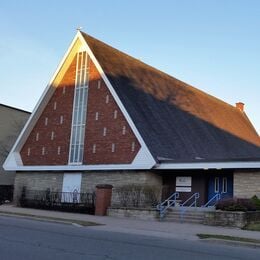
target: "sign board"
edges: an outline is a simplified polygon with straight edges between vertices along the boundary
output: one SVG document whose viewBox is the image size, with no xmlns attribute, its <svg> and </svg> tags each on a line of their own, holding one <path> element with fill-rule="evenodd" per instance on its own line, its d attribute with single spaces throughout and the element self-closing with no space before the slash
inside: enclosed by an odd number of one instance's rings
<svg viewBox="0 0 260 260">
<path fill-rule="evenodd" d="M 80 200 L 80 195 L 81 181 L 82 177 L 81 173 L 64 173 L 63 179 L 62 194 L 62 202 L 66 202 L 70 203 L 75 202 L 79 202 Z"/>
<path fill-rule="evenodd" d="M 191 192 L 191 187 L 176 187 L 176 192 Z"/>
<path fill-rule="evenodd" d="M 191 186 L 192 182 L 192 177 L 190 176 L 177 176 L 176 179 L 176 186 Z"/>
</svg>

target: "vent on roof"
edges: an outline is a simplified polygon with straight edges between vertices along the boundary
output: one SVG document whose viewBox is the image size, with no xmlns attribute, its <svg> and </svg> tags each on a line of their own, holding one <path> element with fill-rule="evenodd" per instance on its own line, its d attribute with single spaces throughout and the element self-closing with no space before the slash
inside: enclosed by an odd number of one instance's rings
<svg viewBox="0 0 260 260">
<path fill-rule="evenodd" d="M 242 112 L 244 112 L 244 106 L 245 104 L 241 102 L 237 102 L 236 104 L 236 108 L 240 110 Z"/>
</svg>

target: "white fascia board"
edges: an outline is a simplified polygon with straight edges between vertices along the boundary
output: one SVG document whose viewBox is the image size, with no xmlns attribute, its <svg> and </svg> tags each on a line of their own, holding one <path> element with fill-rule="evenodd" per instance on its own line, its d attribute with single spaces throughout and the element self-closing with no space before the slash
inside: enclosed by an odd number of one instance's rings
<svg viewBox="0 0 260 260">
<path fill-rule="evenodd" d="M 81 35 L 78 31 L 71 43 L 67 51 L 64 55 L 55 72 L 54 73 L 40 98 L 32 112 L 27 122 L 23 128 L 12 148 L 7 157 L 3 165 L 4 170 L 8 170 L 11 168 L 13 169 L 15 164 L 18 167 L 22 166 L 22 161 L 20 157 L 21 156 L 16 154 L 19 153 L 19 152 L 34 126 L 38 119 L 41 113 L 47 104 L 54 91 L 54 89 L 52 89 L 52 84 L 57 75 L 61 69 L 66 59 L 73 47 L 76 41 Z M 82 44 L 86 43 L 82 40 Z"/>
<path fill-rule="evenodd" d="M 133 162 L 129 166 L 133 168 L 133 169 L 137 169 L 138 165 L 146 165 L 146 169 L 149 169 L 153 167 L 156 163 L 156 162 L 149 150 L 142 137 L 136 127 L 133 121 L 125 108 L 110 82 L 105 74 L 103 70 L 86 41 L 84 37 L 80 34 L 79 38 L 80 36 L 81 41 L 85 43 L 86 49 L 87 52 L 91 59 L 95 65 L 98 71 L 116 102 L 127 121 L 139 142 L 141 146 L 141 147 Z M 126 169 L 127 165 L 122 165 L 125 166 L 121 169 Z"/>
<path fill-rule="evenodd" d="M 157 164 L 154 168 L 154 169 L 163 170 L 174 169 L 172 170 L 197 169 L 205 169 L 203 170 L 212 169 L 260 169 L 260 161 L 255 161 L 251 162 L 207 162 L 187 163 L 165 163 Z"/>
<path fill-rule="evenodd" d="M 134 164 L 136 165 L 130 164 L 116 164 L 90 165 L 57 165 L 51 166 L 53 165 L 39 166 L 22 166 L 24 165 L 19 166 L 15 165 L 13 166 L 9 164 L 5 169 L 5 170 L 12 171 L 68 171 L 72 172 L 77 171 L 100 171 L 105 170 L 103 171 L 110 170 L 147 170 L 147 164 Z"/>
</svg>

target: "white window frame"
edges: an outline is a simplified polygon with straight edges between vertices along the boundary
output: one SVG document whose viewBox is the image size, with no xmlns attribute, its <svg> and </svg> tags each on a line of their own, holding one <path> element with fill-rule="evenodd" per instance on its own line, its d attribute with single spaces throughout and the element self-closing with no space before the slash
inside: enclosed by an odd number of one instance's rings
<svg viewBox="0 0 260 260">
<path fill-rule="evenodd" d="M 227 193 L 228 191 L 228 182 L 227 177 L 223 177 L 222 180 L 222 193 Z"/>
<path fill-rule="evenodd" d="M 219 193 L 220 192 L 220 188 L 219 177 L 215 177 L 214 180 L 214 191 L 215 193 Z"/>
<path fill-rule="evenodd" d="M 73 110 L 71 129 L 70 147 L 69 156 L 69 165 L 81 165 L 83 162 L 84 145 L 86 122 L 88 91 L 89 63 L 89 59 L 88 55 L 86 51 L 82 51 L 77 53 L 77 61 L 76 74 L 74 95 Z"/>
</svg>

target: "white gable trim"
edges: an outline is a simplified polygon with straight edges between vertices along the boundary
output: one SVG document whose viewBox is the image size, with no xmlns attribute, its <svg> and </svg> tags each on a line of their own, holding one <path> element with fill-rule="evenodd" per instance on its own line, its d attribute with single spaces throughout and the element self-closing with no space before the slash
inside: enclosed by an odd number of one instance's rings
<svg viewBox="0 0 260 260">
<path fill-rule="evenodd" d="M 192 169 L 202 169 L 206 170 L 211 169 L 260 169 L 260 162 L 258 161 L 255 161 L 251 162 L 206 162 L 186 163 L 162 163 L 155 166 L 154 168 L 160 170 L 160 169 L 164 170 L 171 169 L 175 170 Z"/>
<path fill-rule="evenodd" d="M 63 57 L 51 79 L 40 98 L 35 107 L 29 119 L 18 137 L 3 166 L 5 170 L 15 171 L 24 170 L 86 170 L 98 170 L 127 169 L 149 169 L 153 167 L 156 163 L 154 159 L 141 136 L 123 105 L 112 86 L 101 67 L 90 48 L 87 44 L 84 38 L 79 31 L 78 31 L 70 45 L 67 51 Z M 137 155 L 134 160 L 131 164 L 100 165 L 79 165 L 49 166 L 24 166 L 22 162 L 21 157 L 19 153 L 21 149 L 44 109 L 48 102 L 54 92 L 54 88 L 51 86 L 62 67 L 67 57 L 71 51 L 74 45 L 79 38 L 82 44 L 81 48 L 87 51 L 88 54 L 92 60 L 101 76 L 115 100 L 122 112 L 135 135 L 141 145 L 141 147 Z"/>
</svg>

